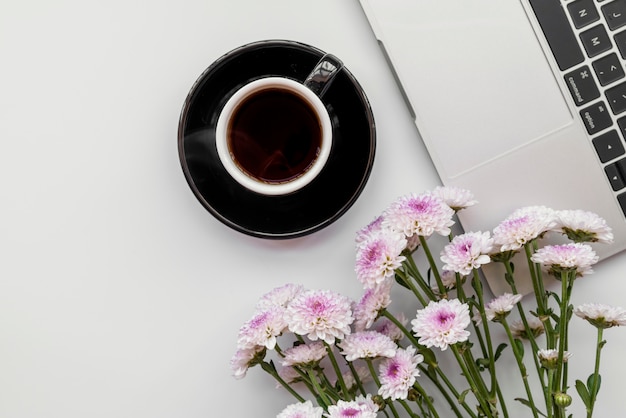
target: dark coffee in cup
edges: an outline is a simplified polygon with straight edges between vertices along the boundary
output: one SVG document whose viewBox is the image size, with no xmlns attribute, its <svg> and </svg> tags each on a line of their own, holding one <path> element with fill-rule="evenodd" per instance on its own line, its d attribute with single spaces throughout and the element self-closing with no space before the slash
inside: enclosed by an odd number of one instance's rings
<svg viewBox="0 0 626 418">
<path fill-rule="evenodd" d="M 288 182 L 306 173 L 318 157 L 322 144 L 322 128 L 320 119 L 316 111 L 307 100 L 295 91 L 275 86 L 256 91 L 241 101 L 233 111 L 227 130 L 228 149 L 238 167 L 249 176 L 259 181 L 271 184 Z"/>
<path fill-rule="evenodd" d="M 324 55 L 303 82 L 280 76 L 269 76 L 248 82 L 235 91 L 225 104 L 217 120 L 215 142 L 219 158 L 223 166 L 233 179 L 251 191 L 266 195 L 283 195 L 299 191 L 310 183 L 320 174 L 329 158 L 333 140 L 333 131 L 329 113 L 321 98 L 343 64 L 332 55 Z"/>
</svg>

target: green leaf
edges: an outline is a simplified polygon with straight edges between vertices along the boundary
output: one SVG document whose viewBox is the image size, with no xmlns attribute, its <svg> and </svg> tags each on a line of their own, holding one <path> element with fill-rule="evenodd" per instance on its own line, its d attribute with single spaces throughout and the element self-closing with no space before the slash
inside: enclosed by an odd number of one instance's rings
<svg viewBox="0 0 626 418">
<path fill-rule="evenodd" d="M 535 408 L 528 400 L 521 398 L 515 398 L 515 400 L 530 408 L 531 410 L 535 411 L 540 415 L 546 417 L 548 416 Z"/>
<path fill-rule="evenodd" d="M 516 346 L 517 351 L 519 352 L 520 358 L 523 358 L 524 354 L 524 346 L 523 342 L 519 339 L 515 339 L 514 342 Z"/>
<path fill-rule="evenodd" d="M 601 383 L 601 377 L 599 374 L 597 377 L 597 383 L 594 387 L 595 379 L 595 374 L 591 374 L 588 379 L 587 382 L 587 386 L 590 396 L 595 397 L 598 393 L 600 389 Z"/>
<path fill-rule="evenodd" d="M 505 343 L 501 343 L 496 349 L 494 356 L 494 361 L 497 361 L 498 359 L 501 355 L 504 350 L 508 345 Z"/>
<path fill-rule="evenodd" d="M 436 366 L 437 366 L 437 361 L 435 353 L 431 349 L 427 348 L 423 347 L 425 348 L 420 348 L 418 351 L 419 354 L 423 355 L 424 359 L 424 362 L 429 365 Z"/>
<path fill-rule="evenodd" d="M 460 394 L 458 399 L 459 403 L 463 403 L 465 402 L 465 398 L 470 391 L 469 387 L 468 389 L 465 390 Z"/>
<path fill-rule="evenodd" d="M 405 288 L 410 290 L 409 286 L 407 285 L 402 277 L 397 274 L 395 276 L 395 281 L 401 286 Z"/>
<path fill-rule="evenodd" d="M 591 398 L 588 390 L 584 383 L 580 380 L 576 380 L 576 381 L 575 385 L 578 393 L 581 399 L 587 408 L 590 408 Z"/>
</svg>

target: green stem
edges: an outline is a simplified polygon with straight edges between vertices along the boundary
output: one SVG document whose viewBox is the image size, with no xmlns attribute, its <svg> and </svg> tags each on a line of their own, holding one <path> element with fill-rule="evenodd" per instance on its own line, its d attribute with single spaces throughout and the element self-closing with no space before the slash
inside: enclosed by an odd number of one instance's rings
<svg viewBox="0 0 626 418">
<path fill-rule="evenodd" d="M 547 393 L 547 418 L 553 418 L 555 412 L 554 409 L 554 400 L 553 396 L 552 387 L 554 379 L 554 370 L 549 368 L 547 372 L 548 378 L 548 384 L 546 388 L 545 386 L 543 391 Z"/>
<path fill-rule="evenodd" d="M 431 412 L 432 416 L 436 418 L 440 418 L 430 398 L 426 392 L 419 384 L 415 383 L 414 387 L 422 396 L 428 407 Z"/>
<path fill-rule="evenodd" d="M 482 321 L 485 339 L 488 352 L 490 377 L 491 381 L 490 399 L 496 399 L 496 394 L 497 380 L 496 375 L 495 360 L 492 341 L 490 333 L 489 324 L 485 313 L 484 298 L 482 288 L 482 284 L 477 270 L 473 268 L 473 286 L 478 297 L 479 309 Z"/>
<path fill-rule="evenodd" d="M 534 241 L 524 246 L 529 270 L 531 277 L 535 296 L 537 304 L 537 312 L 544 325 L 546 335 L 547 345 L 548 349 L 554 349 L 556 345 L 555 333 L 549 318 L 549 314 L 547 304 L 547 300 L 544 285 L 539 266 L 531 261 L 534 250 L 535 243 Z"/>
<path fill-rule="evenodd" d="M 512 334 L 506 318 L 503 318 L 501 322 L 505 330 L 511 345 L 523 382 L 534 417 L 538 418 L 537 408 L 536 407 L 529 384 L 525 366 L 522 359 L 523 355 L 519 350 L 516 342 Z"/>
<path fill-rule="evenodd" d="M 293 396 L 300 402 L 305 402 L 305 399 L 301 396 L 287 383 L 281 377 L 273 366 L 273 365 L 267 362 L 262 362 L 262 369 L 266 371 L 269 374 L 274 377 L 274 379 L 278 381 L 278 383 L 282 386 Z"/>
<path fill-rule="evenodd" d="M 605 343 L 603 340 L 603 328 L 598 327 L 597 338 L 597 342 L 595 358 L 595 364 L 592 384 L 590 388 L 590 404 L 587 409 L 587 418 L 591 418 L 592 416 L 594 407 L 600 387 L 599 388 L 600 376 L 599 372 L 600 364 L 601 351 Z"/>
<path fill-rule="evenodd" d="M 475 396 L 485 414 L 489 414 L 486 416 L 490 416 L 490 407 L 487 403 L 487 394 L 479 390 L 478 384 L 475 380 L 475 375 L 469 370 L 456 345 L 451 345 L 450 347 L 469 385 L 472 392 Z"/>
<path fill-rule="evenodd" d="M 313 370 L 309 368 L 308 372 L 309 378 L 313 386 L 318 397 L 323 404 L 323 408 L 327 411 L 328 406 L 332 405 L 332 402 L 330 401 L 321 387 Z"/>
<path fill-rule="evenodd" d="M 569 275 L 567 271 L 561 271 L 561 292 L 560 309 L 559 326 L 558 355 L 556 375 L 553 384 L 553 392 L 555 393 L 560 390 L 562 393 L 566 393 L 567 388 L 565 384 L 560 384 L 564 373 L 564 360 L 565 346 L 567 339 L 568 311 L 569 304 L 568 291 L 568 279 Z"/>
<path fill-rule="evenodd" d="M 403 281 L 409 288 L 413 293 L 421 304 L 422 306 L 426 306 L 427 302 L 425 298 L 421 295 L 411 279 L 411 276 L 407 274 L 399 269 L 398 270 L 397 268 L 396 273 Z"/>
<path fill-rule="evenodd" d="M 338 381 L 345 400 L 351 399 L 350 392 L 349 392 L 344 380 L 342 374 L 331 346 L 327 342 L 323 342 L 327 349 L 328 355 L 334 370 L 337 376 Z"/>
<path fill-rule="evenodd" d="M 529 324 L 524 310 L 521 303 L 517 303 L 517 310 L 523 323 L 527 338 L 529 340 L 533 353 L 537 353 L 539 349 L 534 333 Z M 548 403 L 549 392 L 545 390 L 546 385 L 545 378 L 545 369 L 543 369 L 537 356 L 533 354 L 533 363 L 535 367 L 537 377 L 542 385 L 544 397 L 544 402 Z M 503 263 L 508 274 L 513 278 L 513 269 L 510 260 L 503 262 Z M 519 294 L 519 293 L 514 282 L 513 281 L 509 283 L 513 294 Z"/>
<path fill-rule="evenodd" d="M 435 278 L 440 294 L 444 294 L 446 290 L 441 279 L 438 269 L 437 264 L 436 264 L 428 245 L 425 237 L 420 235 L 419 237 L 420 243 L 423 249 L 426 256 L 431 269 Z"/>
</svg>

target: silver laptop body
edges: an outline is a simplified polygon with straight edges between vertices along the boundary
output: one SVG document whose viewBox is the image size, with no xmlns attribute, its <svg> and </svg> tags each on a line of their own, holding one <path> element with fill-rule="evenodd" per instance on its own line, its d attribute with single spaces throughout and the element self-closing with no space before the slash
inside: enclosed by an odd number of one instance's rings
<svg viewBox="0 0 626 418">
<path fill-rule="evenodd" d="M 621 32 L 625 30 L 626 1 L 581 0 L 562 2 L 555 0 L 359 0 L 363 9 L 400 85 L 422 140 L 425 144 L 443 184 L 471 189 L 481 205 L 461 213 L 461 222 L 466 231 L 488 231 L 519 207 L 542 204 L 555 209 L 582 209 L 595 212 L 607 220 L 615 235 L 615 244 L 594 246 L 602 259 L 626 249 L 626 222 L 620 199 L 626 209 L 626 154 L 623 149 L 626 130 L 626 79 L 621 51 Z M 489 281 L 494 294 L 510 290 L 503 280 Z"/>
</svg>

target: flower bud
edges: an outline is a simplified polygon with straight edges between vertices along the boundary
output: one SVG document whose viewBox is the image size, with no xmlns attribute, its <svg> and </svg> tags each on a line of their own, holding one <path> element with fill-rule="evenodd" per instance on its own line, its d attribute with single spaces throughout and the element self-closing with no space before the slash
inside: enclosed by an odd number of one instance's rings
<svg viewBox="0 0 626 418">
<path fill-rule="evenodd" d="M 557 406 L 561 407 L 563 408 L 568 406 L 572 403 L 572 399 L 570 395 L 569 395 L 565 393 L 559 392 L 555 394 L 554 395 L 554 400 Z"/>
</svg>

